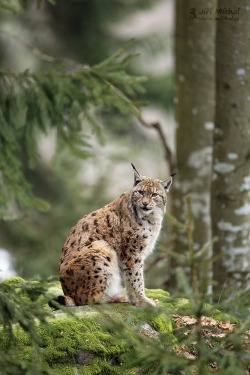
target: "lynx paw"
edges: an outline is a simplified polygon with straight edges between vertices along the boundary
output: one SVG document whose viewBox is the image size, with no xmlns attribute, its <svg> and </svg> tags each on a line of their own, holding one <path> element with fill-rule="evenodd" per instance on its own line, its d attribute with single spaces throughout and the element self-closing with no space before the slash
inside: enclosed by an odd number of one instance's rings
<svg viewBox="0 0 250 375">
<path fill-rule="evenodd" d="M 149 304 L 150 305 L 156 307 L 156 302 L 158 302 L 158 300 L 155 300 L 151 298 L 149 298 L 145 296 L 145 297 L 142 298 L 136 301 L 133 301 L 132 303 L 137 306 L 144 306 Z"/>
<path fill-rule="evenodd" d="M 157 299 L 150 298 L 146 297 L 145 300 L 145 302 L 153 306 L 156 306 L 158 301 Z"/>
</svg>

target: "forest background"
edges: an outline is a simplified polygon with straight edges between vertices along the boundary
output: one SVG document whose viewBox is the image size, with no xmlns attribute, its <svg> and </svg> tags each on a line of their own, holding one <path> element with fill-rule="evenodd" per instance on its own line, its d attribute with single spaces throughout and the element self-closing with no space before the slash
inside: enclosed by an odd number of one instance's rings
<svg viewBox="0 0 250 375">
<path fill-rule="evenodd" d="M 204 278 L 220 292 L 223 288 L 229 291 L 249 286 L 250 231 L 249 158 L 250 133 L 249 120 L 249 44 L 250 20 L 248 2 L 242 0 L 238 8 L 233 1 L 192 2 L 154 1 L 116 1 L 103 0 L 78 2 L 60 1 L 54 4 L 48 0 L 38 8 L 34 5 L 15 14 L 8 10 L 18 10 L 18 2 L 2 2 L 1 22 L 1 178 L 1 246 L 13 253 L 18 274 L 26 278 L 37 276 L 45 277 L 56 274 L 61 248 L 71 226 L 86 213 L 100 207 L 130 187 L 132 183 L 131 160 L 142 174 L 163 178 L 178 171 L 168 207 L 169 214 L 155 253 L 146 267 L 146 283 L 148 287 L 175 290 L 181 275 L 174 270 L 191 271 L 193 283 L 196 277 Z M 109 58 L 131 38 L 136 38 L 135 44 L 130 42 L 130 48 Z M 193 266 L 199 259 L 199 270 Z"/>
<path fill-rule="evenodd" d="M 90 348 L 86 335 L 90 331 L 88 321 L 80 327 L 80 341 L 69 317 L 72 309 L 66 309 L 65 324 L 69 329 L 62 344 L 62 321 L 51 318 L 65 313 L 53 311 L 49 306 L 60 308 L 52 298 L 51 289 L 59 285 L 57 271 L 60 250 L 71 227 L 84 214 L 100 207 L 131 187 L 133 178 L 130 162 L 143 174 L 163 178 L 177 171 L 169 197 L 165 223 L 154 254 L 148 261 L 145 268 L 147 288 L 164 288 L 172 294 L 161 290 L 145 290 L 160 299 L 154 311 L 126 305 L 83 306 L 75 310 L 102 309 L 111 311 L 112 319 L 103 328 L 126 346 L 129 361 L 124 364 L 124 356 L 108 357 L 101 330 L 102 355 L 95 339 L 92 348 L 97 355 L 93 362 L 103 359 L 96 373 L 120 373 L 123 366 L 144 373 L 160 374 L 167 373 L 238 374 L 249 373 L 249 358 L 250 202 L 250 108 L 249 101 L 250 47 L 250 9 L 248 0 L 205 0 L 85 0 L 81 1 L 51 0 L 0 0 L 0 103 L 0 245 L 10 251 L 14 259 L 17 274 L 31 281 L 15 278 L 0 283 L 1 371 L 7 374 L 40 374 L 55 373 L 54 366 L 67 369 L 66 362 L 72 366 L 72 373 L 92 373 L 91 366 L 79 366 L 79 349 Z M 155 337 L 144 337 L 134 324 L 134 317 L 141 311 L 143 321 L 158 322 L 154 328 L 163 330 Z M 116 309 L 125 308 L 126 318 L 115 320 Z M 55 357 L 47 349 L 51 343 L 56 350 Z M 28 358 L 24 340 L 33 352 Z M 48 329 L 49 341 L 43 334 Z M 50 328 L 58 324 L 59 331 Z"/>
<path fill-rule="evenodd" d="M 40 213 L 37 209 L 30 208 L 23 210 L 12 201 L 2 213 L 1 230 L 1 246 L 9 250 L 14 256 L 17 273 L 26 278 L 38 275 L 45 277 L 57 273 L 58 262 L 62 245 L 72 225 L 85 214 L 104 205 L 133 185 L 133 174 L 130 162 L 133 161 L 142 174 L 163 178 L 168 172 L 159 141 L 153 130 L 145 130 L 127 108 L 122 113 L 116 108 L 109 109 L 96 103 L 90 103 L 90 110 L 94 116 L 80 120 L 85 144 L 82 148 L 83 158 L 78 158 L 65 147 L 58 152 L 55 131 L 49 124 L 46 129 L 47 135 L 43 135 L 38 125 L 33 135 L 32 125 L 25 130 L 36 138 L 37 147 L 35 151 L 38 155 L 33 169 L 28 168 L 28 157 L 22 147 L 17 151 L 22 158 L 25 169 L 25 177 L 31 182 L 34 193 L 50 204 L 50 210 Z M 127 6 L 126 2 L 104 1 L 61 2 L 54 5 L 47 3 L 39 8 L 33 6 L 16 14 L 2 11 L 1 48 L 1 60 L 2 68 L 20 72 L 26 71 L 35 72 L 50 70 L 63 63 L 65 57 L 84 64 L 94 65 L 109 57 L 133 38 L 138 38 L 127 53 L 139 53 L 130 63 L 127 70 L 134 75 L 152 75 L 152 79 L 145 80 L 144 86 L 147 93 L 137 94 L 137 98 L 145 103 L 143 114 L 148 121 L 162 119 L 168 125 L 172 146 L 174 125 L 172 117 L 172 46 L 173 6 L 171 2 L 136 1 Z M 18 104 L 13 108 L 16 123 L 22 124 L 23 113 Z M 90 84 L 94 90 L 99 91 L 93 80 Z M 49 55 L 58 58 L 59 62 L 53 62 Z M 169 21 L 165 23 L 166 13 Z M 8 199 L 1 198 L 5 204 Z M 27 98 L 28 106 L 31 99 Z M 70 66 L 65 69 L 75 69 Z"/>
</svg>

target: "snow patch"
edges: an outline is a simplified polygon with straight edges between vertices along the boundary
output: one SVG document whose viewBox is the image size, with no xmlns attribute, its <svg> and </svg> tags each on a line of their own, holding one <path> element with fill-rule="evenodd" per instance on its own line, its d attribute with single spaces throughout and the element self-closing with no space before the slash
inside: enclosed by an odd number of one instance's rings
<svg viewBox="0 0 250 375">
<path fill-rule="evenodd" d="M 200 193 L 198 194 L 193 193 L 191 194 L 192 202 L 192 207 L 193 215 L 196 219 L 199 218 L 204 222 L 208 222 L 209 216 L 210 200 L 208 194 L 203 193 L 205 194 Z"/>
<path fill-rule="evenodd" d="M 203 148 L 195 151 L 191 153 L 187 162 L 187 165 L 198 170 L 198 174 L 200 177 L 205 176 L 207 175 L 208 171 L 212 158 L 212 147 L 205 147 Z"/>
<path fill-rule="evenodd" d="M 192 200 L 192 213 L 194 218 L 198 219 L 203 223 L 210 224 L 210 198 L 208 194 L 204 193 L 203 194 L 199 193 L 192 193 L 193 188 L 191 191 L 190 195 Z M 183 209 L 183 213 L 186 212 L 187 206 L 187 204 L 186 200 L 182 203 Z M 186 219 L 184 213 L 182 218 L 182 219 Z M 198 245 L 197 250 L 199 247 Z"/>
<path fill-rule="evenodd" d="M 236 211 L 234 211 L 236 215 L 245 216 L 250 214 L 250 203 L 248 203 L 246 202 L 243 206 L 237 209 L 234 210 Z"/>
<path fill-rule="evenodd" d="M 249 247 L 247 246 L 240 246 L 238 247 L 234 247 L 230 248 L 230 251 L 226 251 L 227 257 L 225 257 L 223 262 L 228 271 L 233 272 L 236 277 L 236 272 L 241 272 L 239 273 L 245 272 L 249 272 L 249 261 L 247 257 L 249 251 Z"/>
<path fill-rule="evenodd" d="M 235 166 L 234 165 L 222 162 L 217 163 L 214 167 L 214 170 L 217 172 L 222 174 L 226 174 L 232 172 L 235 168 Z"/>
<path fill-rule="evenodd" d="M 250 190 L 250 176 L 246 176 L 243 178 L 243 182 L 241 186 L 240 191 L 246 191 Z"/>
<path fill-rule="evenodd" d="M 240 76 L 245 75 L 246 74 L 246 70 L 243 68 L 239 68 L 236 70 L 236 74 Z"/>
<path fill-rule="evenodd" d="M 236 153 L 231 153 L 233 152 L 229 153 L 228 154 L 227 156 L 229 160 L 234 160 L 238 159 L 238 154 Z"/>
<path fill-rule="evenodd" d="M 209 131 L 214 129 L 214 123 L 212 122 L 206 122 L 204 123 L 204 127 L 206 130 L 210 130 Z"/>
<path fill-rule="evenodd" d="M 242 230 L 243 230 L 243 226 L 234 226 L 232 223 L 223 221 L 224 220 L 222 220 L 218 222 L 217 227 L 222 231 L 226 231 L 234 233 L 236 233 Z"/>
<path fill-rule="evenodd" d="M 248 254 L 249 250 L 249 247 L 247 246 L 243 246 L 239 247 L 235 247 L 233 248 L 233 252 L 235 255 L 242 254 Z"/>
</svg>

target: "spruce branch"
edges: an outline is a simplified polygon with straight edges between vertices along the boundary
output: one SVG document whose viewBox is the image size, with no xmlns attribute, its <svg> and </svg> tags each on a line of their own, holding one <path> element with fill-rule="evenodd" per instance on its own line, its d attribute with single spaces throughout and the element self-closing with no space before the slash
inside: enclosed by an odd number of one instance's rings
<svg viewBox="0 0 250 375">
<path fill-rule="evenodd" d="M 0 89 L 1 93 L 0 126 L 0 170 L 1 174 L 0 185 L 0 216 L 5 217 L 10 207 L 17 207 L 22 210 L 32 206 L 38 209 L 47 209 L 47 204 L 33 194 L 32 187 L 26 179 L 25 174 L 27 167 L 34 168 L 38 159 L 37 148 L 38 133 L 47 134 L 51 128 L 56 130 L 58 150 L 67 148 L 76 156 L 85 158 L 91 155 L 91 146 L 89 142 L 87 126 L 100 133 L 96 118 L 97 111 L 110 111 L 117 110 L 121 113 L 130 113 L 138 117 L 139 111 L 137 104 L 133 99 L 137 93 L 142 91 L 145 77 L 129 75 L 126 70 L 126 65 L 137 55 L 126 53 L 132 42 L 130 42 L 116 53 L 100 63 L 93 66 L 88 66 L 69 59 L 58 59 L 44 53 L 27 42 L 26 46 L 38 57 L 50 63 L 51 69 L 43 71 L 31 72 L 27 70 L 20 73 L 0 68 Z"/>
<path fill-rule="evenodd" d="M 36 331 L 36 325 L 38 321 L 41 323 L 46 323 L 50 313 L 41 307 L 41 303 L 39 300 L 40 296 L 47 293 L 45 288 L 42 284 L 33 282 L 25 282 L 20 279 L 21 281 L 18 280 L 10 283 L 2 282 L 0 284 L 0 325 L 3 329 L 4 334 L 3 337 L 6 341 L 6 347 L 11 346 L 15 341 L 15 336 L 14 329 L 17 325 L 30 335 L 31 341 L 38 344 L 40 340 Z"/>
</svg>

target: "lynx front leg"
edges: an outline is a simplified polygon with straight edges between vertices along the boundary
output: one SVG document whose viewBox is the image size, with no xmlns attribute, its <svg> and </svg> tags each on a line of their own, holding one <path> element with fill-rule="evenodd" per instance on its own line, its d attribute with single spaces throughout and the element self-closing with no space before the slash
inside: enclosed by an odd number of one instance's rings
<svg viewBox="0 0 250 375">
<path fill-rule="evenodd" d="M 122 268 L 122 274 L 125 281 L 128 293 L 131 303 L 132 303 L 138 306 L 142 305 L 147 303 L 156 307 L 156 303 L 152 300 L 146 297 L 144 287 L 143 260 L 139 258 L 132 257 L 123 261 Z"/>
</svg>

